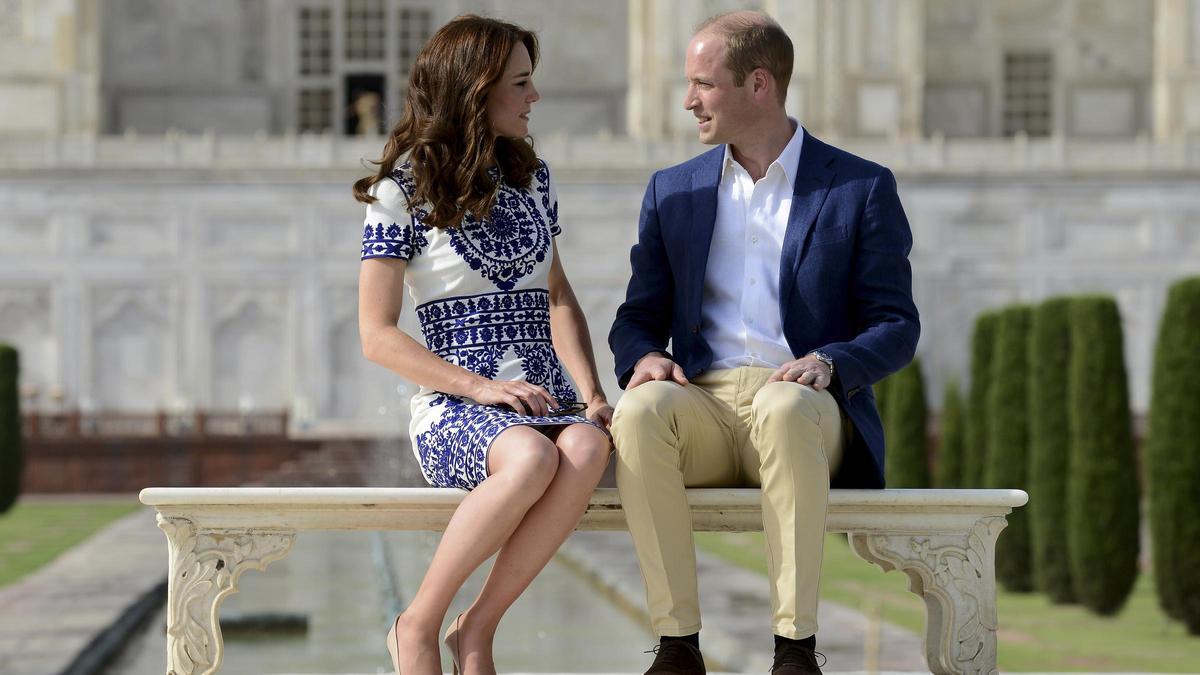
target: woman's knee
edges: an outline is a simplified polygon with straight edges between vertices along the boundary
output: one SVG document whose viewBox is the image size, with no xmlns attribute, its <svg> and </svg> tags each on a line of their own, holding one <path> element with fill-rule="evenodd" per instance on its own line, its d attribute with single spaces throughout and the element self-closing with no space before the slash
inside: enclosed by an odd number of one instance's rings
<svg viewBox="0 0 1200 675">
<path fill-rule="evenodd" d="M 536 485 L 547 486 L 557 472 L 559 463 L 559 452 L 554 443 L 537 431 L 523 426 L 520 431 L 528 433 L 513 434 L 511 429 L 505 432 L 494 442 L 489 454 L 489 463 L 492 475 L 502 475 L 511 476 L 526 486 Z"/>
<path fill-rule="evenodd" d="M 557 445 L 562 456 L 560 463 L 567 462 L 579 469 L 591 473 L 600 474 L 607 465 L 612 447 L 608 437 L 596 427 L 586 424 L 573 424 L 558 436 Z"/>
</svg>

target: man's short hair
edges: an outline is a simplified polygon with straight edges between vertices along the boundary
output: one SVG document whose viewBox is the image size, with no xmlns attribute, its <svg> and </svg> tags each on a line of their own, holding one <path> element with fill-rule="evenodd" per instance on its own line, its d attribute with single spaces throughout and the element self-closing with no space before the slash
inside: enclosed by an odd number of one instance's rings
<svg viewBox="0 0 1200 675">
<path fill-rule="evenodd" d="M 780 104 L 784 103 L 793 68 L 794 54 L 792 42 L 783 29 L 771 16 L 761 12 L 736 11 L 716 15 L 702 22 L 694 33 L 708 32 L 723 37 L 726 50 L 725 65 L 732 72 L 735 85 L 741 87 L 747 76 L 757 68 L 763 68 L 775 78 Z"/>
</svg>

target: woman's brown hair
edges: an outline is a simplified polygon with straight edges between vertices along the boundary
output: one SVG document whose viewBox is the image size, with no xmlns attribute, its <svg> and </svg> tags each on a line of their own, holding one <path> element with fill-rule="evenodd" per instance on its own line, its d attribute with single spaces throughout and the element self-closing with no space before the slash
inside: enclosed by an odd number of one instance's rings
<svg viewBox="0 0 1200 675">
<path fill-rule="evenodd" d="M 530 141 L 497 136 L 491 128 L 487 112 L 487 96 L 504 73 L 511 52 L 518 43 L 525 46 L 535 68 L 538 60 L 537 37 L 528 30 L 503 21 L 468 14 L 457 17 L 438 30 L 417 54 L 411 73 L 402 117 L 390 133 L 381 159 L 371 163 L 379 165 L 378 173 L 356 181 L 352 190 L 357 200 L 369 204 L 376 200 L 368 191 L 391 174 L 406 151 L 415 178 L 415 192 L 409 197 L 409 209 L 428 203 L 431 207 L 424 221 L 428 227 L 456 227 L 468 211 L 480 220 L 487 217 L 495 201 L 499 185 L 487 170 L 497 166 L 505 183 L 527 188 L 538 161 Z"/>
</svg>

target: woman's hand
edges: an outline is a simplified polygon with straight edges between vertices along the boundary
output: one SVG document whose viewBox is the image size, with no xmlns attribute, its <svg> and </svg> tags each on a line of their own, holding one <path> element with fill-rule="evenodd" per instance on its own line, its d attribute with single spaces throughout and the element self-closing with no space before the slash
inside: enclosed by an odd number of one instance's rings
<svg viewBox="0 0 1200 675">
<path fill-rule="evenodd" d="M 468 395 L 472 399 L 479 403 L 487 405 L 506 405 L 519 414 L 523 415 L 546 416 L 552 408 L 558 407 L 557 401 L 542 387 L 520 380 L 492 380 L 480 377 Z"/>
<path fill-rule="evenodd" d="M 604 429 L 608 429 L 611 425 L 613 413 L 613 408 L 608 403 L 606 399 L 603 395 L 596 395 L 589 400 L 585 414 L 588 420 L 599 425 Z"/>
</svg>

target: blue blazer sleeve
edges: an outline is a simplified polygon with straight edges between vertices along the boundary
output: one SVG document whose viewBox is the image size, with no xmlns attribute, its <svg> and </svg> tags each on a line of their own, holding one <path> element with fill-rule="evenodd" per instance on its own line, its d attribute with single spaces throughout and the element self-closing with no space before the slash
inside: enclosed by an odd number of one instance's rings
<svg viewBox="0 0 1200 675">
<path fill-rule="evenodd" d="M 854 315 L 850 319 L 858 329 L 857 336 L 847 341 L 831 343 L 822 347 L 834 360 L 836 371 L 835 385 L 847 394 L 878 381 L 911 361 L 915 353 L 920 331 L 918 312 L 912 297 L 912 273 L 908 255 L 912 247 L 912 234 L 897 193 L 895 177 L 890 170 L 883 167 L 870 188 L 859 229 L 860 239 L 856 250 L 850 290 Z"/>
<path fill-rule="evenodd" d="M 624 302 L 619 307 L 609 335 L 609 344 L 615 358 L 615 370 L 619 385 L 623 390 L 632 375 L 635 364 L 643 356 L 652 352 L 667 352 L 672 316 L 672 301 L 674 293 L 674 282 L 660 227 L 657 203 L 656 186 L 659 175 L 657 171 L 649 181 L 640 212 L 638 238 L 630 253 L 632 271 Z"/>
</svg>

